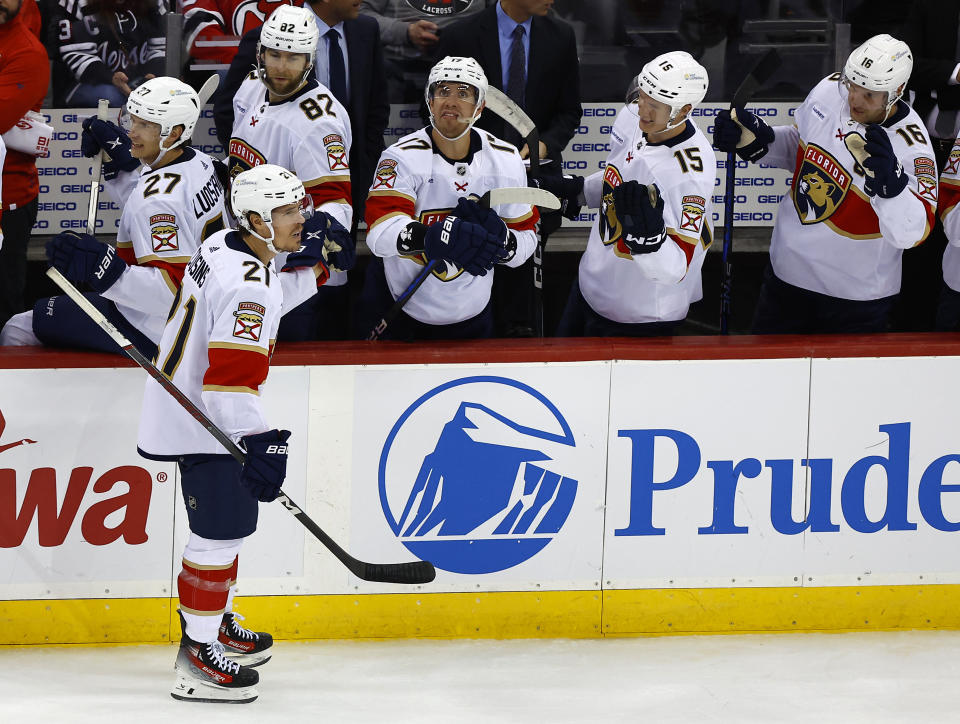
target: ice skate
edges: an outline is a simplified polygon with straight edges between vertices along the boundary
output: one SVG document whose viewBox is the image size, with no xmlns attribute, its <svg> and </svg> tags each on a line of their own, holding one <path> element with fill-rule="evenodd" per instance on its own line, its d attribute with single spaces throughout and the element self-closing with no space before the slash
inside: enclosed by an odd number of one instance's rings
<svg viewBox="0 0 960 724">
<path fill-rule="evenodd" d="M 254 686 L 259 682 L 259 674 L 254 670 L 240 665 L 225 655 L 223 645 L 218 641 L 204 644 L 194 641 L 183 634 L 175 666 L 177 677 L 171 693 L 172 697 L 179 700 L 213 703 L 249 703 L 257 700 L 258 694 Z"/>
<path fill-rule="evenodd" d="M 238 624 L 245 617 L 232 612 L 227 612 L 223 616 L 218 639 L 223 646 L 225 653 L 234 661 L 245 667 L 255 667 L 267 662 L 271 659 L 273 640 L 269 633 L 251 631 Z"/>
</svg>

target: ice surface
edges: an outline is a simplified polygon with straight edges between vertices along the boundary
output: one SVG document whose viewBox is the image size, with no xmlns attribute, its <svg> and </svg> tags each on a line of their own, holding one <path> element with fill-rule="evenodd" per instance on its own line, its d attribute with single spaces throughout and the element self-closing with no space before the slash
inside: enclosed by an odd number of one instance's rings
<svg viewBox="0 0 960 724">
<path fill-rule="evenodd" d="M 273 660 L 261 667 L 260 700 L 247 706 L 180 703 L 169 697 L 175 654 L 174 646 L 0 647 L 0 722 L 103 724 L 191 721 L 213 724 L 220 722 L 350 723 L 573 722 L 698 722 L 956 722 L 960 705 L 960 632 L 875 633 L 665 637 L 602 640 L 350 641 L 277 642 Z"/>
</svg>

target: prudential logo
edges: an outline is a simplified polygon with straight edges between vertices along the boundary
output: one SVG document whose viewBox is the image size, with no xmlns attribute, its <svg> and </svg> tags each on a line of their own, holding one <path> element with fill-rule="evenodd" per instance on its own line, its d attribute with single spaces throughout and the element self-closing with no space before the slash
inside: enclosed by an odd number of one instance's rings
<svg viewBox="0 0 960 724">
<path fill-rule="evenodd" d="M 556 405 L 534 388 L 510 378 L 478 376 L 453 380 L 430 390 L 409 406 L 394 424 L 383 448 L 379 464 L 379 489 L 382 508 L 392 530 L 412 553 L 444 570 L 466 574 L 482 574 L 511 568 L 537 554 L 557 535 L 571 512 L 579 483 L 564 472 L 574 468 L 575 442 L 571 429 Z"/>
</svg>

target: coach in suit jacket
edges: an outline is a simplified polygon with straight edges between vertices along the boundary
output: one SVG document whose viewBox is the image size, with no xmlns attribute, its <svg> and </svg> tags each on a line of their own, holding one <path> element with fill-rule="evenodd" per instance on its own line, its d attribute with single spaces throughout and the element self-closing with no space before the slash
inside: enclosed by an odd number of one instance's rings
<svg viewBox="0 0 960 724">
<path fill-rule="evenodd" d="M 476 59 L 485 72 L 489 84 L 511 95 L 509 75 L 513 33 L 519 25 L 524 29 L 525 83 L 522 98 L 514 98 L 536 124 L 540 139 L 540 157 L 553 162 L 543 169 L 543 173 L 562 173 L 562 152 L 574 135 L 581 119 L 580 79 L 576 40 L 572 27 L 563 21 L 547 15 L 554 0 L 499 0 L 474 17 L 452 25 L 441 33 L 438 56 L 468 56 Z M 518 268 L 498 270 L 494 295 L 500 332 L 509 336 L 528 336 L 532 330 L 532 261 Z M 490 111 L 485 111 L 476 125 L 500 138 L 520 144 L 519 136 L 510 126 Z M 541 230 L 543 240 L 560 225 L 560 213 L 544 215 Z M 527 150 L 524 144 L 520 155 L 527 157 Z"/>
<path fill-rule="evenodd" d="M 330 87 L 328 53 L 330 40 L 324 37 L 329 27 L 343 27 L 342 47 L 345 41 L 348 90 L 348 99 L 337 98 L 347 107 L 353 136 L 350 157 L 354 228 L 364 213 L 364 205 L 375 167 L 384 148 L 383 134 L 389 120 L 389 108 L 379 27 L 375 20 L 358 14 L 351 0 L 316 0 L 306 5 L 317 15 L 321 35 L 314 71 L 321 83 Z M 214 118 L 218 138 L 226 151 L 233 128 L 233 97 L 246 76 L 256 65 L 256 50 L 262 28 L 254 28 L 243 37 L 238 52 L 218 93 L 214 105 Z"/>
<path fill-rule="evenodd" d="M 916 93 L 912 106 L 927 124 L 933 139 L 941 139 L 943 143 L 934 142 L 938 155 L 938 161 L 942 161 L 956 137 L 957 123 L 953 120 L 960 109 L 960 46 L 958 42 L 958 24 L 960 16 L 960 3 L 955 0 L 914 0 L 902 38 L 910 47 L 914 57 L 914 65 L 909 84 L 909 89 Z M 891 34 L 900 37 L 894 29 Z"/>
</svg>

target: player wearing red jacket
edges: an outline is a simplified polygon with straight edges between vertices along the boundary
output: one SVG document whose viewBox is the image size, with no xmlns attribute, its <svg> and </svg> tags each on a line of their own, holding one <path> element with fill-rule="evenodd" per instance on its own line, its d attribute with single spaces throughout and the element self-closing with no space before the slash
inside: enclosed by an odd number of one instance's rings
<svg viewBox="0 0 960 724">
<path fill-rule="evenodd" d="M 0 0 L 0 133 L 8 132 L 29 110 L 39 110 L 49 84 L 49 63 L 47 54 L 36 34 L 39 16 L 34 0 Z M 34 156 L 8 148 L 2 174 L 2 198 L 4 242 L 0 252 L 0 326 L 13 314 L 23 311 L 26 268 L 26 251 L 30 233 L 37 216 L 39 187 Z"/>
</svg>

